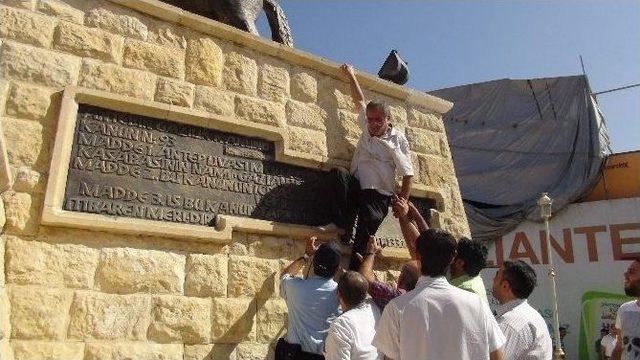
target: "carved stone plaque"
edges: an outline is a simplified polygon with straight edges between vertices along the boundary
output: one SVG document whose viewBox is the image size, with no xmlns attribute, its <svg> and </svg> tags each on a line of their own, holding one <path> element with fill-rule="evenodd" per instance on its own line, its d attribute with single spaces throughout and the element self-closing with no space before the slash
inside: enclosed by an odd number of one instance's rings
<svg viewBox="0 0 640 360">
<path fill-rule="evenodd" d="M 323 171 L 276 162 L 274 158 L 274 143 L 266 140 L 234 134 L 81 104 L 79 108 L 64 198 L 63 209 L 119 217 L 125 217 L 208 226 L 212 226 L 217 215 L 229 215 L 296 224 L 318 225 L 330 222 Z"/>
</svg>

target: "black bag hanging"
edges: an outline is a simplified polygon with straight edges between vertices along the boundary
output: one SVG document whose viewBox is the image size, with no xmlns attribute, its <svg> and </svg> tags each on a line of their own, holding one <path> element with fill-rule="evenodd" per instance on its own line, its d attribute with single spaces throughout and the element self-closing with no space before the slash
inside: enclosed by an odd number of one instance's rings
<svg viewBox="0 0 640 360">
<path fill-rule="evenodd" d="M 396 50 L 392 50 L 383 64 L 378 73 L 378 76 L 383 79 L 391 81 L 399 85 L 403 85 L 408 81 L 409 75 L 408 63 L 403 60 L 399 55 Z"/>
</svg>

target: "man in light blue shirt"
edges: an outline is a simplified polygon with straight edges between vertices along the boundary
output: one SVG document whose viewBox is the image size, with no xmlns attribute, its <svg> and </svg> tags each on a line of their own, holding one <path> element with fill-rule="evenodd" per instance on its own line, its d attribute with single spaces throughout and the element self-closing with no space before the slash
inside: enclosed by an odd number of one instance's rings
<svg viewBox="0 0 640 360">
<path fill-rule="evenodd" d="M 338 246 L 332 243 L 327 243 L 317 246 L 315 237 L 311 237 L 307 243 L 307 247 L 304 255 L 294 261 L 282 271 L 280 287 L 280 294 L 285 300 L 288 310 L 288 331 L 285 339 L 280 341 L 276 349 L 276 360 L 280 351 L 298 353 L 292 359 L 325 359 L 322 355 L 327 334 L 331 322 L 339 313 L 339 303 L 337 295 L 337 284 L 333 279 L 339 267 L 341 255 Z M 305 279 L 295 276 L 309 260 L 313 256 L 312 268 L 314 274 Z"/>
</svg>

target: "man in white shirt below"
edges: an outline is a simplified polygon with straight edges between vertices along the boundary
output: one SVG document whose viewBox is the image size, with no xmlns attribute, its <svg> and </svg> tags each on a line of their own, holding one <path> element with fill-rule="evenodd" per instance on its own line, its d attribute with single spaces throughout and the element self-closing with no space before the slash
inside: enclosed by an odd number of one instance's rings
<svg viewBox="0 0 640 360">
<path fill-rule="evenodd" d="M 505 339 L 487 304 L 475 294 L 455 287 L 448 283 L 445 277 L 446 272 L 456 255 L 456 241 L 451 234 L 441 230 L 429 229 L 421 233 L 416 242 L 418 256 L 421 263 L 421 276 L 416 285 L 415 289 L 390 301 L 383 312 L 373 343 L 387 357 L 394 360 L 445 359 L 467 360 L 502 359 L 502 348 Z"/>
<path fill-rule="evenodd" d="M 338 298 L 344 312 L 331 323 L 325 344 L 325 360 L 382 360 L 382 356 L 372 344 L 376 326 L 380 317 L 380 312 L 377 307 L 370 299 L 366 299 L 368 284 L 367 280 L 360 274 L 351 270 L 342 274 L 338 283 Z"/>
<path fill-rule="evenodd" d="M 551 359 L 553 352 L 552 342 L 546 322 L 538 312 L 528 304 L 527 299 L 533 291 L 537 284 L 537 279 L 534 269 L 519 259 L 518 261 L 505 261 L 502 266 L 497 272 L 493 280 L 493 294 L 500 304 L 497 310 L 497 321 L 506 338 L 506 342 L 503 349 L 505 359 L 546 359 Z"/>
<path fill-rule="evenodd" d="M 344 243 L 350 242 L 356 214 L 358 218 L 349 266 L 350 270 L 358 271 L 360 263 L 357 253 L 363 254 L 370 236 L 375 234 L 387 214 L 393 194 L 408 199 L 414 174 L 408 142 L 404 134 L 396 129 L 390 122 L 390 111 L 387 105 L 381 102 L 372 101 L 365 105 L 364 96 L 351 65 L 343 64 L 342 69 L 349 81 L 355 110 L 359 113 L 357 122 L 362 132 L 351 162 L 350 170 L 341 169 L 332 169 L 328 175 L 332 190 L 327 196 L 331 199 L 334 226 L 346 231 L 342 238 Z M 403 177 L 400 191 L 396 192 L 396 171 Z M 328 231 L 331 226 L 325 227 Z"/>
<path fill-rule="evenodd" d="M 617 340 L 616 345 L 611 358 L 616 360 L 620 359 L 631 360 L 640 360 L 640 259 L 635 259 L 624 273 L 624 290 L 626 295 L 634 297 L 635 299 L 625 303 L 620 306 L 617 313 L 615 325 L 615 331 Z"/>
</svg>

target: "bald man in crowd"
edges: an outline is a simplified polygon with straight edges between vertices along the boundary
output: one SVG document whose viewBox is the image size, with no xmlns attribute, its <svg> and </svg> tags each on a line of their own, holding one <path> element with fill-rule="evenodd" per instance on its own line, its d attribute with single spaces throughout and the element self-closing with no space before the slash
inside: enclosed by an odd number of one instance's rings
<svg viewBox="0 0 640 360">
<path fill-rule="evenodd" d="M 372 344 L 373 339 L 380 316 L 380 311 L 370 299 L 366 299 L 368 286 L 367 281 L 360 273 L 349 271 L 342 274 L 338 282 L 337 294 L 343 313 L 333 321 L 329 329 L 325 345 L 325 360 L 382 360 L 382 355 Z"/>
</svg>

